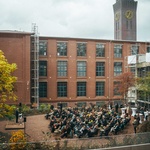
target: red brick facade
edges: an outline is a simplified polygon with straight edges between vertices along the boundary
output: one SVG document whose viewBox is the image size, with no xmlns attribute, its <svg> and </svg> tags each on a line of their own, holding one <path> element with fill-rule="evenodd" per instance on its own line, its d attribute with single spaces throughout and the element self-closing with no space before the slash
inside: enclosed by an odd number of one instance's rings
<svg viewBox="0 0 150 150">
<path fill-rule="evenodd" d="M 29 104 L 30 102 L 30 35 L 32 34 L 20 32 L 10 32 L 6 31 L 8 32 L 0 32 L 0 48 L 4 53 L 5 56 L 9 63 L 16 63 L 17 65 L 17 69 L 14 73 L 15 76 L 17 76 L 17 85 L 16 83 L 17 91 L 18 101 L 16 102 L 17 104 L 21 102 L 24 103 Z M 10 102 L 13 103 L 15 102 Z"/>
<path fill-rule="evenodd" d="M 147 43 L 143 42 L 125 41 L 93 39 L 66 38 L 44 37 L 40 37 L 39 40 L 46 40 L 48 44 L 47 45 L 47 56 L 40 56 L 39 60 L 47 60 L 47 77 L 39 77 L 39 82 L 47 82 L 47 97 L 43 98 L 40 98 L 40 103 L 56 103 L 61 101 L 64 102 L 75 102 L 84 101 L 88 102 L 107 101 L 114 101 L 122 99 L 120 96 L 114 96 L 114 90 L 113 83 L 118 80 L 114 75 L 114 62 L 122 62 L 122 72 L 127 71 L 126 67 L 127 65 L 127 61 L 126 56 L 130 55 L 131 45 L 139 45 L 139 53 L 146 53 Z M 4 53 L 9 63 L 16 63 L 18 67 L 17 71 L 15 71 L 15 75 L 18 77 L 17 84 L 17 88 L 18 102 L 29 104 L 31 96 L 30 77 L 30 62 L 31 34 L 22 32 L 0 32 L 0 48 Z M 65 60 L 68 62 L 67 69 L 67 76 L 61 78 L 57 76 L 57 60 Z M 57 97 L 57 82 L 62 81 L 67 81 L 67 97 Z M 77 61 L 86 61 L 87 66 L 86 75 L 85 77 L 77 77 Z M 64 57 L 57 56 L 57 42 L 61 42 L 59 41 L 67 42 L 67 56 L 62 56 Z M 86 96 L 78 97 L 77 94 L 77 81 L 85 81 L 87 84 L 86 92 Z M 85 57 L 77 57 L 77 42 L 85 42 L 87 47 L 87 52 Z M 105 76 L 100 77 L 96 77 L 96 62 L 105 62 Z M 96 81 L 105 81 L 105 89 L 104 96 L 96 96 Z M 105 57 L 96 57 L 96 43 L 101 43 L 105 44 Z M 114 58 L 114 44 L 123 45 L 122 54 L 122 58 Z"/>
</svg>

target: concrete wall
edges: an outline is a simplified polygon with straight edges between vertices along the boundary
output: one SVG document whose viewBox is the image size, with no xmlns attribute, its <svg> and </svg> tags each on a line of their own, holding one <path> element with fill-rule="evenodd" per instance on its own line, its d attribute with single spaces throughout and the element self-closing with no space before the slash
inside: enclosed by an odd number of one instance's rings
<svg viewBox="0 0 150 150">
<path fill-rule="evenodd" d="M 129 146 L 125 146 L 110 148 L 105 148 L 97 149 L 98 150 L 150 150 L 150 143 L 146 144 L 134 145 Z M 95 150 L 96 150 L 96 149 L 95 149 Z"/>
</svg>

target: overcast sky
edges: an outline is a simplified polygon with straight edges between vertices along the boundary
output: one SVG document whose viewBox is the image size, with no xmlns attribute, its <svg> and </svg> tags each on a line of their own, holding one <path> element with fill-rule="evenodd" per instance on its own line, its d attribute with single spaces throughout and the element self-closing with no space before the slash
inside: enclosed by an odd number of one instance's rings
<svg viewBox="0 0 150 150">
<path fill-rule="evenodd" d="M 0 30 L 19 30 L 29 32 L 31 33 L 32 23 L 36 23 L 40 36 L 47 36 L 68 37 L 91 38 L 110 39 L 114 39 L 114 27 L 113 16 L 114 18 L 113 9 L 113 5 L 117 0 L 0 0 Z M 150 0 L 135 0 L 138 1 L 137 18 L 137 40 L 144 41 L 150 41 Z"/>
</svg>

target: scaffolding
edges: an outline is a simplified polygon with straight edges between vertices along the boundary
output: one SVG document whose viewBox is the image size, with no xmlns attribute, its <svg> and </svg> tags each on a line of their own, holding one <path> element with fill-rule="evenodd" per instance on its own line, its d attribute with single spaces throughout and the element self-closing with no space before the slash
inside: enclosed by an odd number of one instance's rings
<svg viewBox="0 0 150 150">
<path fill-rule="evenodd" d="M 146 77 L 144 76 L 148 73 L 146 72 L 150 72 L 150 52 L 149 50 L 147 54 L 145 50 L 144 49 L 142 54 L 137 54 L 139 53 L 134 52 L 135 49 L 130 49 L 133 51 L 131 52 L 130 53 L 131 55 L 126 57 L 125 59 L 125 63 L 126 67 L 125 65 L 126 72 L 131 71 L 135 76 L 136 77 Z M 146 98 L 141 100 L 142 99 L 139 99 L 138 91 L 136 87 L 131 87 L 128 92 L 128 98 L 129 102 L 131 102 L 135 101 L 135 103 L 139 103 L 140 102 L 144 104 L 147 104 L 149 109 L 150 107 L 150 103 L 149 96 L 146 100 Z M 137 45 L 138 44 L 134 45 L 137 46 Z"/>
<path fill-rule="evenodd" d="M 31 101 L 34 105 L 35 103 L 37 108 L 39 107 L 39 42 L 38 27 L 34 22 L 32 25 L 32 29 L 33 35 L 31 37 Z"/>
</svg>

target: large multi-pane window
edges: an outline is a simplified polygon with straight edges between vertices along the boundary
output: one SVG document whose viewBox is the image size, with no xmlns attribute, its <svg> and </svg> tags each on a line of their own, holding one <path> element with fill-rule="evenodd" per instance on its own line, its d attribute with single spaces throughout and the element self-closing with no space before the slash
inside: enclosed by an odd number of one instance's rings
<svg viewBox="0 0 150 150">
<path fill-rule="evenodd" d="M 96 76 L 105 76 L 105 63 L 103 62 L 96 62 Z"/>
<path fill-rule="evenodd" d="M 67 42 L 57 42 L 57 56 L 67 56 Z"/>
<path fill-rule="evenodd" d="M 86 96 L 86 82 L 77 82 L 77 96 Z"/>
<path fill-rule="evenodd" d="M 147 46 L 147 53 L 150 53 L 150 46 Z"/>
<path fill-rule="evenodd" d="M 47 61 L 39 61 L 39 76 L 47 76 Z"/>
<path fill-rule="evenodd" d="M 47 54 L 47 41 L 39 41 L 39 55 L 41 55 L 46 56 Z"/>
<path fill-rule="evenodd" d="M 57 97 L 67 97 L 67 82 L 57 82 Z"/>
<path fill-rule="evenodd" d="M 78 61 L 77 64 L 77 75 L 78 77 L 85 76 L 86 76 L 86 61 Z"/>
<path fill-rule="evenodd" d="M 122 45 L 114 45 L 114 58 L 122 58 Z"/>
<path fill-rule="evenodd" d="M 57 64 L 57 76 L 60 77 L 64 77 L 62 76 L 66 77 L 67 75 L 67 61 L 58 61 Z"/>
<path fill-rule="evenodd" d="M 131 71 L 133 75 L 135 75 L 136 69 L 136 67 L 135 66 L 131 66 L 130 69 L 130 73 Z"/>
<path fill-rule="evenodd" d="M 139 46 L 137 45 L 132 45 L 131 48 L 131 55 L 135 55 L 139 54 Z"/>
<path fill-rule="evenodd" d="M 105 45 L 101 43 L 97 43 L 96 46 L 96 57 L 105 57 Z"/>
<path fill-rule="evenodd" d="M 120 95 L 119 90 L 119 86 L 120 82 L 118 81 L 114 81 L 114 95 L 117 95 L 115 96 Z"/>
<path fill-rule="evenodd" d="M 114 76 L 120 75 L 122 72 L 122 62 L 114 62 Z"/>
<path fill-rule="evenodd" d="M 86 56 L 86 43 L 77 43 L 77 56 Z"/>
<path fill-rule="evenodd" d="M 39 82 L 39 97 L 43 98 L 41 97 L 47 97 L 47 82 Z"/>
<path fill-rule="evenodd" d="M 105 88 L 105 82 L 101 81 L 97 81 L 99 82 L 96 82 L 96 96 L 104 96 Z"/>
</svg>

